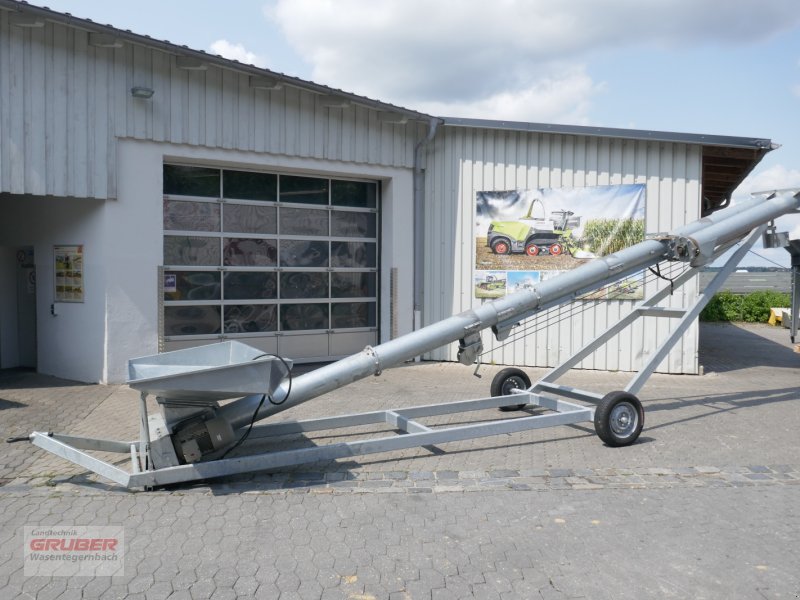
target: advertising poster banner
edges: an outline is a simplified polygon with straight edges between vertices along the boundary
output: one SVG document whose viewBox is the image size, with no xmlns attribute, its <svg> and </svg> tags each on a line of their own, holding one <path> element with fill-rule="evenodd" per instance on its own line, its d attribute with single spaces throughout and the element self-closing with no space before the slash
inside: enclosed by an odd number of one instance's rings
<svg viewBox="0 0 800 600">
<path fill-rule="evenodd" d="M 83 245 L 56 245 L 54 248 L 55 302 L 84 302 Z"/>
<path fill-rule="evenodd" d="M 613 253 L 644 240 L 645 188 L 644 183 L 576 188 L 543 188 L 531 190 L 485 191 L 477 193 L 475 227 L 476 249 L 474 281 L 475 298 L 495 298 L 533 287 L 540 282 L 577 267 L 592 259 Z M 641 299 L 643 275 L 638 274 L 581 297 L 588 300 L 626 300 Z"/>
</svg>

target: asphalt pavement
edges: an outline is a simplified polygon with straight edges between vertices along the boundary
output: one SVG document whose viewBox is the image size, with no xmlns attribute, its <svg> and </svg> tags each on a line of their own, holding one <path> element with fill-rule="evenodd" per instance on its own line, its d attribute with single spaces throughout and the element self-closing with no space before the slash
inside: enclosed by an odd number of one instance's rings
<svg viewBox="0 0 800 600">
<path fill-rule="evenodd" d="M 722 289 L 738 294 L 744 294 L 759 291 L 768 291 L 788 293 L 791 291 L 791 270 L 783 271 L 738 271 L 729 275 L 723 285 Z M 700 291 L 704 290 L 716 273 L 712 271 L 700 271 L 699 283 Z"/>
<path fill-rule="evenodd" d="M 638 443 L 621 449 L 603 446 L 588 423 L 345 459 L 146 492 L 124 490 L 23 442 L 0 448 L 0 598 L 347 598 L 357 600 L 376 598 L 800 598 L 800 354 L 792 351 L 786 330 L 766 326 L 701 325 L 701 376 L 653 375 L 641 394 L 646 411 L 645 428 Z M 136 439 L 138 394 L 126 387 L 76 384 L 24 371 L 0 372 L 0 434 L 3 438 L 50 430 L 114 439 Z M 460 364 L 420 363 L 394 369 L 276 415 L 277 420 L 298 419 L 486 396 L 494 367 L 483 367 L 480 380 Z M 25 576 L 25 529 L 115 525 L 124 527 L 124 570 L 117 576 Z M 366 427 L 280 439 L 279 447 L 308 447 L 377 433 Z M 630 374 L 577 371 L 566 382 L 601 392 L 622 388 Z M 431 418 L 429 426 L 497 418 L 496 410 Z M 545 372 L 530 369 L 532 379 Z"/>
</svg>

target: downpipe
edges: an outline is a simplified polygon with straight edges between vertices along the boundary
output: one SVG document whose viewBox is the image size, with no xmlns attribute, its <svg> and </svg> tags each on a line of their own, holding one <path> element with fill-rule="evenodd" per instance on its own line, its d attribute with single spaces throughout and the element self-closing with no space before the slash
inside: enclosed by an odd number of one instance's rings
<svg viewBox="0 0 800 600">
<path fill-rule="evenodd" d="M 424 287 L 424 268 L 422 250 L 424 239 L 423 231 L 425 222 L 425 172 L 422 165 L 423 149 L 433 140 L 442 121 L 436 118 L 431 118 L 429 122 L 427 136 L 416 144 L 414 151 L 413 178 L 413 243 L 414 253 L 413 262 L 414 266 L 413 281 L 413 305 L 415 329 L 417 321 L 417 315 L 421 313 L 423 301 Z"/>
</svg>

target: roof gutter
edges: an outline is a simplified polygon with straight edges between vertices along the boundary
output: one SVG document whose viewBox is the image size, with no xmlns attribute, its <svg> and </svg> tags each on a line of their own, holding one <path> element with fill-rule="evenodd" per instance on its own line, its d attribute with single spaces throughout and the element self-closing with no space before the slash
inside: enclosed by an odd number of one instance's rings
<svg viewBox="0 0 800 600">
<path fill-rule="evenodd" d="M 768 151 L 775 148 L 770 139 L 762 138 L 742 137 L 674 132 L 571 125 L 508 121 L 443 117 L 443 124 L 448 127 L 459 127 L 522 131 L 531 133 L 554 134 L 599 137 L 658 142 L 680 143 L 764 150 Z"/>
<path fill-rule="evenodd" d="M 424 292 L 424 259 L 423 255 L 425 212 L 425 171 L 422 164 L 424 148 L 435 138 L 438 127 L 443 121 L 432 116 L 429 120 L 427 136 L 416 144 L 414 152 L 413 179 L 413 188 L 414 234 L 413 238 L 414 258 L 414 286 L 413 293 L 414 329 L 421 327 L 421 315 Z"/>
<path fill-rule="evenodd" d="M 215 67 L 233 70 L 254 76 L 274 78 L 282 84 L 322 95 L 331 95 L 348 100 L 355 104 L 376 110 L 403 115 L 410 120 L 421 121 L 431 118 L 430 115 L 313 82 L 223 57 L 151 37 L 74 16 L 69 13 L 63 13 L 17 0 L 0 0 L 0 11 L 7 11 L 31 14 L 46 20 L 89 32 L 104 34 L 131 44 L 153 48 L 177 56 L 187 57 Z"/>
</svg>

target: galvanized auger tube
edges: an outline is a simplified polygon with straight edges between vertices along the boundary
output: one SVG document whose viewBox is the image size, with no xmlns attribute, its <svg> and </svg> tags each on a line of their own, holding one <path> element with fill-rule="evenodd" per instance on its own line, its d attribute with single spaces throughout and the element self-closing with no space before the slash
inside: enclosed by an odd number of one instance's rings
<svg viewBox="0 0 800 600">
<path fill-rule="evenodd" d="M 479 331 L 491 327 L 500 340 L 521 320 L 537 312 L 565 302 L 625 276 L 633 274 L 664 260 L 682 260 L 697 266 L 709 262 L 727 245 L 734 243 L 755 227 L 798 208 L 800 198 L 799 194 L 783 195 L 728 208 L 694 222 L 658 239 L 650 239 L 605 257 L 599 258 L 550 280 L 541 283 L 531 290 L 523 291 L 495 300 L 379 345 L 294 378 L 288 400 L 280 405 L 263 403 L 260 395 L 247 396 L 223 406 L 218 414 L 236 429 L 371 375 L 379 375 L 383 370 L 455 341 L 461 341 L 459 360 L 467 364 L 472 363 L 481 350 Z M 286 396 L 287 386 L 285 381 L 274 394 L 276 403 Z"/>
</svg>

